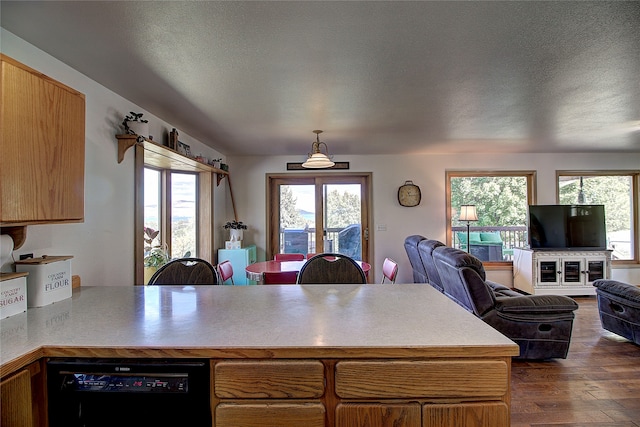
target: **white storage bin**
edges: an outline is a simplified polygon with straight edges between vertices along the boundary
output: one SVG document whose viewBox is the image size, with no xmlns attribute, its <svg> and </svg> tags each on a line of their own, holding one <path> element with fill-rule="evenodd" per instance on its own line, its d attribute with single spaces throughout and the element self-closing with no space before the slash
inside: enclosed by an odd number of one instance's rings
<svg viewBox="0 0 640 427">
<path fill-rule="evenodd" d="M 0 320 L 10 316 L 21 313 L 27 310 L 27 288 L 26 273 L 3 273 L 0 277 Z"/>
<path fill-rule="evenodd" d="M 44 256 L 40 258 L 31 258 L 15 262 L 17 272 L 28 272 L 27 283 L 27 307 L 38 307 L 43 306 L 72 297 L 72 281 L 70 263 L 71 256 Z"/>
</svg>

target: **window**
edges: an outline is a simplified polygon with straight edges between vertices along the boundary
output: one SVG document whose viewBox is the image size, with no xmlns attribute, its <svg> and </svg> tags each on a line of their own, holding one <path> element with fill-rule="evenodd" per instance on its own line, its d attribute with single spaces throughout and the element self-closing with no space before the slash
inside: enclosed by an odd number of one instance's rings
<svg viewBox="0 0 640 427">
<path fill-rule="evenodd" d="M 370 174 L 331 174 L 315 176 L 292 174 L 285 175 L 269 175 L 267 196 L 268 204 L 268 241 L 267 257 L 272 258 L 277 253 L 296 253 L 309 254 L 325 252 L 340 253 L 359 260 L 368 261 L 368 225 Z"/>
<path fill-rule="evenodd" d="M 512 260 L 513 248 L 524 247 L 527 243 L 527 219 L 528 205 L 535 203 L 534 195 L 535 171 L 502 171 L 498 172 L 460 171 L 448 171 L 446 175 L 447 219 L 447 245 L 467 250 L 485 262 L 507 262 Z M 478 221 L 460 221 L 460 207 L 464 205 L 476 205 Z"/>
<path fill-rule="evenodd" d="M 557 191 L 559 204 L 596 204 L 605 206 L 605 217 L 608 249 L 612 250 L 612 261 L 640 261 L 637 249 L 638 241 L 638 231 L 634 225 L 638 223 L 638 199 L 639 195 L 638 186 L 640 171 L 600 171 L 596 172 L 574 171 L 557 171 Z"/>
<path fill-rule="evenodd" d="M 181 155 L 151 141 L 145 141 L 144 144 L 135 144 L 135 282 L 139 286 L 146 283 L 145 274 L 150 274 L 150 269 L 145 269 L 145 247 L 149 246 L 149 227 L 158 232 L 151 246 L 166 250 L 170 257 L 179 257 L 188 256 L 201 258 L 213 263 L 215 258 L 213 217 L 214 188 L 227 173 L 203 163 Z"/>
<path fill-rule="evenodd" d="M 197 238 L 197 201 L 196 197 L 197 189 L 197 175 L 192 173 L 144 168 L 144 227 L 160 231 L 152 245 L 167 248 L 170 258 L 193 257 L 198 257 Z M 163 212 L 162 206 L 170 206 L 167 211 Z M 165 185 L 161 184 L 166 181 Z"/>
</svg>

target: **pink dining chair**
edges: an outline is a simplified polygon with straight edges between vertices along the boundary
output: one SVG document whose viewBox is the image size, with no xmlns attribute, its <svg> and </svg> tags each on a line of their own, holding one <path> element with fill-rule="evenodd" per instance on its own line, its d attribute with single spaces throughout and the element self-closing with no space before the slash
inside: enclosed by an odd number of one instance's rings
<svg viewBox="0 0 640 427">
<path fill-rule="evenodd" d="M 398 266 L 396 262 L 389 258 L 385 258 L 382 271 L 383 271 L 382 279 L 381 283 L 385 283 L 387 281 L 390 283 L 395 283 L 396 278 L 398 270 Z"/>
<path fill-rule="evenodd" d="M 218 264 L 217 268 L 220 276 L 221 282 L 220 284 L 224 285 L 226 281 L 230 279 L 231 285 L 235 285 L 233 278 L 233 267 L 230 261 L 226 260 Z"/>
<path fill-rule="evenodd" d="M 305 259 L 305 255 L 300 253 L 276 253 L 274 257 L 274 260 L 279 261 L 302 261 Z"/>
<path fill-rule="evenodd" d="M 263 274 L 263 285 L 280 284 L 296 284 L 298 272 L 296 271 L 281 271 L 273 272 L 265 271 Z"/>
<path fill-rule="evenodd" d="M 309 253 L 306 255 L 306 259 L 309 259 L 316 255 L 316 253 Z"/>
</svg>

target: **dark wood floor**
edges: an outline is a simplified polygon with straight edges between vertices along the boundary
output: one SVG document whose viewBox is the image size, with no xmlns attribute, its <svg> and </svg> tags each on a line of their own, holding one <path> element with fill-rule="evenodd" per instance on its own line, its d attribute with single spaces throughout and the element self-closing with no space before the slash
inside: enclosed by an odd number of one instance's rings
<svg viewBox="0 0 640 427">
<path fill-rule="evenodd" d="M 512 366 L 512 382 L 511 427 L 575 426 L 602 427 L 640 427 L 640 347 L 620 337 L 602 329 L 598 315 L 596 297 L 575 297 L 580 307 L 576 313 L 568 358 L 541 362 L 513 361 Z"/>
</svg>

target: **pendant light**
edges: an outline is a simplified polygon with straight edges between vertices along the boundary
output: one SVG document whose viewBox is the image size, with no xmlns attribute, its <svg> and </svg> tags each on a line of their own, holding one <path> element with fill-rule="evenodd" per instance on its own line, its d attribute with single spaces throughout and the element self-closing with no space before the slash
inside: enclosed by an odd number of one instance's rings
<svg viewBox="0 0 640 427">
<path fill-rule="evenodd" d="M 328 153 L 328 149 L 327 145 L 323 142 L 319 141 L 319 134 L 323 132 L 322 130 L 315 130 L 313 131 L 316 135 L 316 140 L 312 144 L 312 148 L 311 153 L 308 154 L 308 158 L 302 165 L 302 167 L 312 169 L 329 168 L 335 165 L 335 164 L 331 159 Z M 323 145 L 324 147 L 324 152 L 321 151 Z"/>
</svg>

